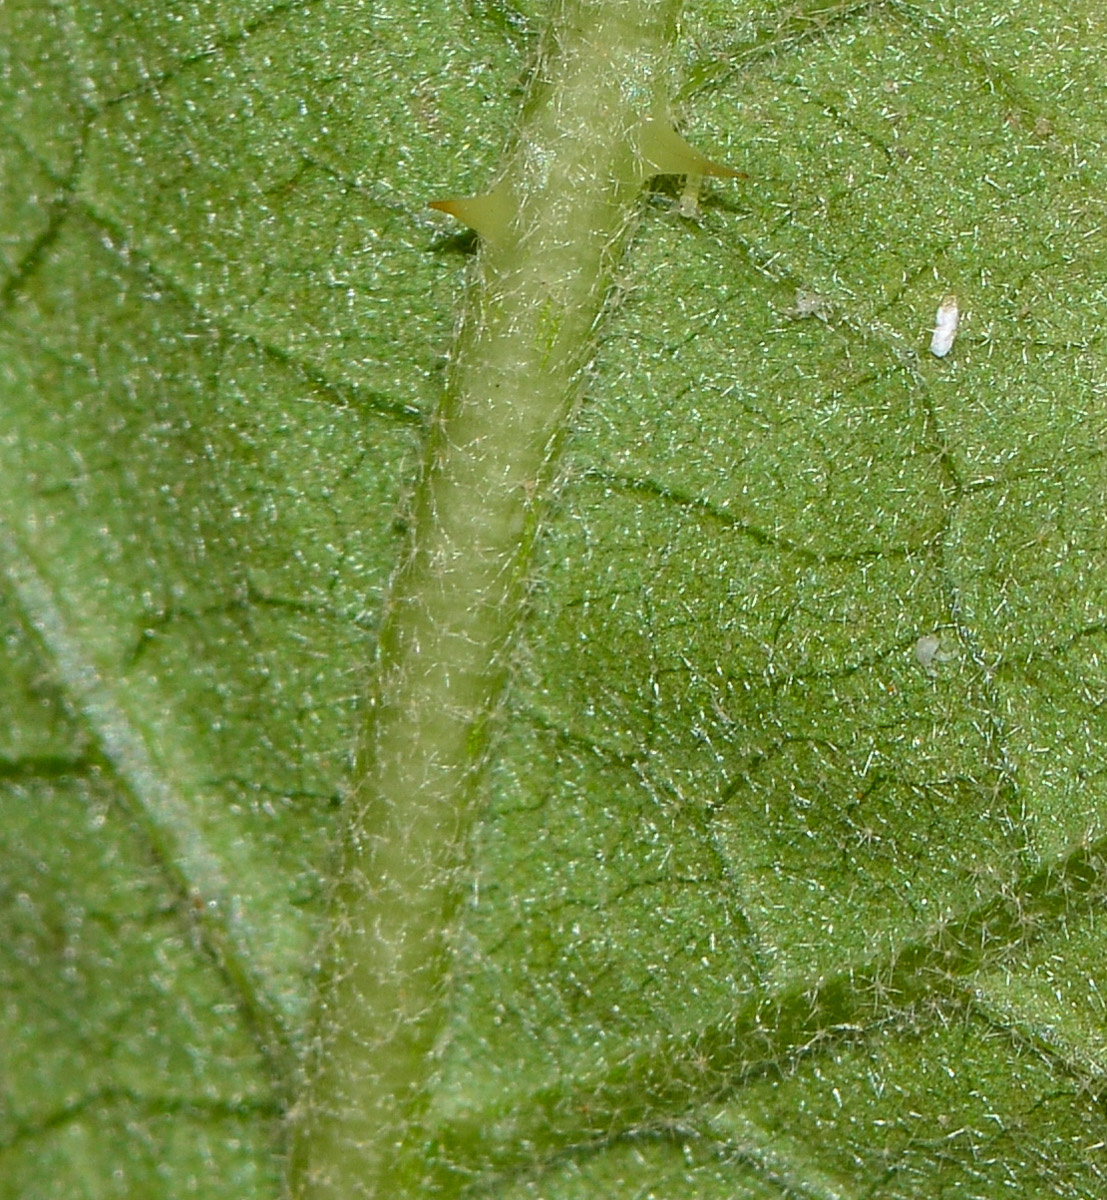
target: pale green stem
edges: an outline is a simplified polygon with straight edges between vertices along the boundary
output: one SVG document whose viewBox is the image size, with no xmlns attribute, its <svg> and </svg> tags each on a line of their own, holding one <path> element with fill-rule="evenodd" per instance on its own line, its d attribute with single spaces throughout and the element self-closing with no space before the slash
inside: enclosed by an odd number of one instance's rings
<svg viewBox="0 0 1107 1200">
<path fill-rule="evenodd" d="M 293 1193 L 302 1200 L 415 1197 L 428 1188 L 421 1121 L 448 1004 L 449 928 L 463 890 L 488 719 L 501 689 L 507 648 L 521 609 L 540 506 L 555 477 L 557 456 L 592 348 L 594 331 L 644 176 L 653 172 L 642 136 L 664 97 L 679 0 L 569 0 L 555 7 L 520 134 L 493 208 L 515 216 L 488 227 L 479 280 L 456 352 L 451 383 L 435 420 L 415 501 L 413 548 L 394 581 L 382 632 L 377 680 L 332 910 L 333 927 L 321 982 L 318 1026 L 305 1096 L 294 1113 Z"/>
</svg>

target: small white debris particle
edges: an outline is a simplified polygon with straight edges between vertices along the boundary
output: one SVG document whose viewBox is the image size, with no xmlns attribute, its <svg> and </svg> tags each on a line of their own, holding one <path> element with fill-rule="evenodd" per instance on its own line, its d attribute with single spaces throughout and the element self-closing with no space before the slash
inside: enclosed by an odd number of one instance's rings
<svg viewBox="0 0 1107 1200">
<path fill-rule="evenodd" d="M 930 346 L 931 354 L 943 359 L 950 351 L 956 336 L 959 319 L 959 310 L 956 296 L 951 294 L 943 299 L 937 311 L 936 322 Z"/>
<path fill-rule="evenodd" d="M 825 320 L 828 306 L 827 300 L 818 293 L 804 289 L 796 289 L 795 296 L 795 315 L 800 318 L 816 317 Z"/>
<path fill-rule="evenodd" d="M 927 670 L 931 669 L 941 649 L 941 637 L 936 634 L 927 634 L 919 637 L 916 643 L 915 652 L 918 662 Z"/>
<path fill-rule="evenodd" d="M 927 674 L 932 676 L 937 673 L 937 665 L 954 660 L 957 656 L 957 650 L 944 647 L 941 635 L 937 632 L 919 636 L 915 645 L 915 657 Z"/>
</svg>

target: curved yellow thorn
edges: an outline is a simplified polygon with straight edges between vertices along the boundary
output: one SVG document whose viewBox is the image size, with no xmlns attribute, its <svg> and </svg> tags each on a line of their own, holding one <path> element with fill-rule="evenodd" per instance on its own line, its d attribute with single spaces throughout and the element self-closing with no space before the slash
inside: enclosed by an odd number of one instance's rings
<svg viewBox="0 0 1107 1200">
<path fill-rule="evenodd" d="M 656 174 L 696 175 L 735 178 L 745 178 L 744 173 L 710 159 L 686 141 L 666 119 L 649 118 L 643 124 L 638 136 L 638 152 L 647 175 Z"/>
<path fill-rule="evenodd" d="M 488 241 L 499 241 L 503 239 L 516 213 L 517 207 L 507 186 L 499 185 L 487 193 L 475 196 L 451 198 L 431 201 L 428 207 L 450 214 L 464 223 Z"/>
</svg>

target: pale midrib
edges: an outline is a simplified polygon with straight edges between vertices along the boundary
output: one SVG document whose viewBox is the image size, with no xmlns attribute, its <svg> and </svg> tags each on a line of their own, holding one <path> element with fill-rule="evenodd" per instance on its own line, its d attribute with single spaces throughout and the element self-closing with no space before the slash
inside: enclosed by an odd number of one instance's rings
<svg viewBox="0 0 1107 1200">
<path fill-rule="evenodd" d="M 367 732 L 331 910 L 331 933 L 319 986 L 319 1022 L 303 1100 L 294 1114 L 293 1192 L 304 1199 L 421 1196 L 426 1156 L 419 1126 L 446 1013 L 450 923 L 463 888 L 488 720 L 500 692 L 508 646 L 525 598 L 531 550 L 544 499 L 556 477 L 558 452 L 580 388 L 606 292 L 648 169 L 638 152 L 642 131 L 663 99 L 679 0 L 566 1 L 556 7 L 540 57 L 517 144 L 500 187 L 516 217 L 486 243 L 447 390 L 432 429 L 414 502 L 412 550 L 393 582 L 384 622 Z"/>
</svg>

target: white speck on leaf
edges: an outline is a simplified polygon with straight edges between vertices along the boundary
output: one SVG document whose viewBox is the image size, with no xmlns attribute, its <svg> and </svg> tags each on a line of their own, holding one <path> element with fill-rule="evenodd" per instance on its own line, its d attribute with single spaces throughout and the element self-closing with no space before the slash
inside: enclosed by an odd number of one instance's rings
<svg viewBox="0 0 1107 1200">
<path fill-rule="evenodd" d="M 951 294 L 943 299 L 937 311 L 936 322 L 930 346 L 931 354 L 943 359 L 951 350 L 956 336 L 959 319 L 959 308 L 956 296 Z"/>
<path fill-rule="evenodd" d="M 936 665 L 950 660 L 956 657 L 956 651 L 943 649 L 941 635 L 937 633 L 931 633 L 918 637 L 915 646 L 915 655 L 917 660 L 928 674 L 932 675 L 936 673 Z"/>
<path fill-rule="evenodd" d="M 816 292 L 798 288 L 795 293 L 795 316 L 801 318 L 816 317 L 826 321 L 828 305 L 826 298 Z"/>
</svg>

